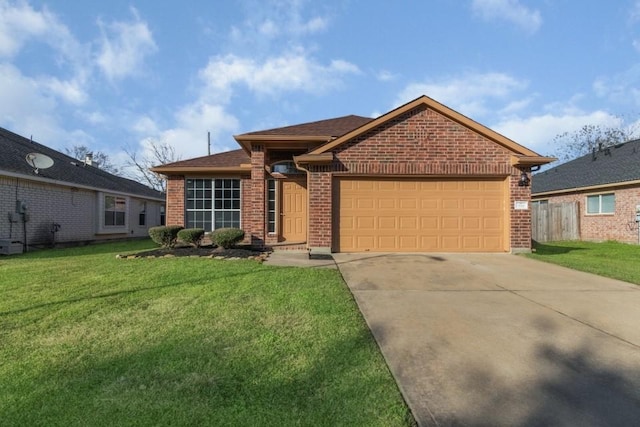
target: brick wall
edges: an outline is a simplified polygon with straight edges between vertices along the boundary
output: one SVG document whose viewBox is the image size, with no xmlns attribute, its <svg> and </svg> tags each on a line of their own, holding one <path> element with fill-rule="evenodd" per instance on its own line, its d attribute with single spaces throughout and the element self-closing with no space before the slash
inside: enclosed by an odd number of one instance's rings
<svg viewBox="0 0 640 427">
<path fill-rule="evenodd" d="M 334 224 L 332 220 L 332 174 L 329 167 L 323 166 L 316 166 L 309 169 L 312 173 L 309 174 L 308 187 L 308 199 L 309 209 L 308 216 L 309 220 L 308 229 L 308 246 L 311 248 L 331 248 L 332 244 L 332 231 Z"/>
<path fill-rule="evenodd" d="M 330 247 L 332 242 L 331 227 L 327 227 L 331 212 L 332 201 L 331 192 L 330 170 L 341 174 L 407 176 L 500 176 L 511 177 L 509 181 L 510 197 L 504 202 L 510 204 L 509 210 L 510 224 L 509 237 L 512 250 L 530 250 L 530 210 L 514 210 L 514 200 L 530 201 L 530 187 L 518 187 L 521 170 L 510 166 L 511 151 L 432 110 L 423 105 L 400 116 L 378 128 L 372 130 L 337 148 L 334 165 L 314 168 L 310 178 L 309 231 L 309 246 Z"/>
<path fill-rule="evenodd" d="M 173 175 L 167 177 L 167 200 L 166 221 L 166 225 L 178 225 L 185 226 L 185 177 L 181 175 Z"/>
<path fill-rule="evenodd" d="M 251 162 L 252 167 L 250 184 L 247 193 L 248 199 L 247 203 L 249 210 L 246 215 L 245 233 L 248 234 L 252 245 L 256 247 L 263 247 L 266 239 L 266 212 L 265 151 L 265 146 L 258 144 L 252 145 Z"/>
<path fill-rule="evenodd" d="M 635 215 L 636 205 L 640 205 L 640 187 L 615 187 L 596 191 L 581 192 L 547 197 L 539 197 L 535 198 L 547 200 L 551 203 L 574 202 L 579 203 L 580 221 L 580 236 L 582 240 L 595 241 L 614 240 L 629 243 L 638 243 L 638 226 L 635 222 Z M 586 197 L 590 195 L 615 193 L 615 214 L 586 215 Z"/>
</svg>

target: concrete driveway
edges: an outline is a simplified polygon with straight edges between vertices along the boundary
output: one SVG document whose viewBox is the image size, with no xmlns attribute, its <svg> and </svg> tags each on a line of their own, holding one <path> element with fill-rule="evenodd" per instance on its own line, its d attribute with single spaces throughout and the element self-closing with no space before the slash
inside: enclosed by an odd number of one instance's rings
<svg viewBox="0 0 640 427">
<path fill-rule="evenodd" d="M 392 254 L 334 254 L 335 259 L 382 351 L 419 425 L 611 426 L 640 425 L 640 287 L 508 254 Z"/>
</svg>

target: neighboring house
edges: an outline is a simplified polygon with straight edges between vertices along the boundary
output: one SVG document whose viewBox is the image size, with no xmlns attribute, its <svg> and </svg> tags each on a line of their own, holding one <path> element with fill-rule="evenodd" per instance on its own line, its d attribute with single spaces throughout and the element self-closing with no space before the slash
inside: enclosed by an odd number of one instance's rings
<svg viewBox="0 0 640 427">
<path fill-rule="evenodd" d="M 49 245 L 55 242 L 86 242 L 96 240 L 148 236 L 148 228 L 160 224 L 164 217 L 165 199 L 163 194 L 137 182 L 111 174 L 85 161 L 78 160 L 4 129 L 0 128 L 0 240 L 20 241 L 24 245 Z M 34 156 L 53 161 L 52 167 L 36 169 L 32 165 Z"/>
<path fill-rule="evenodd" d="M 531 167 L 551 161 L 426 96 L 422 96 L 375 119 L 349 116 L 234 136 L 242 149 L 158 166 L 152 169 L 167 176 L 167 223 L 212 230 L 221 227 L 242 227 L 254 246 L 298 245 L 307 248 L 313 253 L 373 251 L 406 252 L 450 251 L 491 252 L 528 251 L 531 244 L 528 175 Z"/>
<path fill-rule="evenodd" d="M 550 203 L 577 202 L 579 206 L 579 226 L 581 239 L 594 241 L 613 240 L 632 243 L 638 243 L 639 234 L 635 216 L 640 209 L 640 139 L 601 149 L 535 175 L 532 186 L 533 203 Z"/>
</svg>

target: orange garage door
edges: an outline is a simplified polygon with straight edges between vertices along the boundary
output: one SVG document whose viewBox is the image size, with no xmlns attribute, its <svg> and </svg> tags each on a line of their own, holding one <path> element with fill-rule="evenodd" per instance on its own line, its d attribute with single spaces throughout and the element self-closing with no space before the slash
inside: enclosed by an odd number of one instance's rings
<svg viewBox="0 0 640 427">
<path fill-rule="evenodd" d="M 334 248 L 342 252 L 376 251 L 381 252 L 417 252 L 424 251 L 461 252 L 506 252 L 506 179 L 438 179 L 400 179 L 338 178 L 336 183 L 339 220 L 339 228 Z"/>
</svg>

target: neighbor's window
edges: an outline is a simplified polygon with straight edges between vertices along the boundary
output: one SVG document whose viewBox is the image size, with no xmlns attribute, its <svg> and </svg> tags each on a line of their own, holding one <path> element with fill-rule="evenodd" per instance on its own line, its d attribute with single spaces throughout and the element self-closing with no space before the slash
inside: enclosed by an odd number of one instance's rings
<svg viewBox="0 0 640 427">
<path fill-rule="evenodd" d="M 142 202 L 141 207 L 139 214 L 139 226 L 145 226 L 146 224 L 146 202 Z"/>
<path fill-rule="evenodd" d="M 538 206 L 547 206 L 549 201 L 547 200 L 535 200 L 531 202 L 531 204 L 533 207 Z"/>
<path fill-rule="evenodd" d="M 615 211 L 615 196 L 612 192 L 611 194 L 606 194 L 587 196 L 587 214 L 613 214 Z"/>
<path fill-rule="evenodd" d="M 104 226 L 110 227 L 115 226 L 126 226 L 126 197 L 105 195 L 104 202 Z"/>
<path fill-rule="evenodd" d="M 187 179 L 186 186 L 186 228 L 202 228 L 206 231 L 211 231 L 218 228 L 229 227 L 240 228 L 240 179 Z"/>
</svg>

